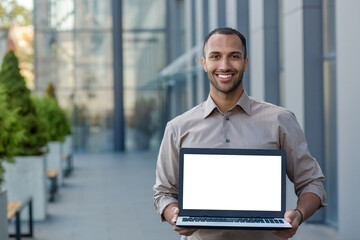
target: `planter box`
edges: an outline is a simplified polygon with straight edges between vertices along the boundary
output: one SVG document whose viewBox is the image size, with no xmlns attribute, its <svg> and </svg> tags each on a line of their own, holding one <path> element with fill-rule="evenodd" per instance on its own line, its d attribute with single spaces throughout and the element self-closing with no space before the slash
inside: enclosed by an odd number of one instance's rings
<svg viewBox="0 0 360 240">
<path fill-rule="evenodd" d="M 59 187 L 62 186 L 63 182 L 63 170 L 62 151 L 62 144 L 61 142 L 57 142 L 53 141 L 49 143 L 48 142 L 49 150 L 49 151 L 47 155 L 46 156 L 46 169 L 53 169 L 57 170 L 57 183 Z"/>
<path fill-rule="evenodd" d="M 67 135 L 63 144 L 63 154 L 70 155 L 74 154 L 73 153 L 72 147 L 73 141 L 72 135 Z"/>
<path fill-rule="evenodd" d="M 0 240 L 8 240 L 8 229 L 7 212 L 7 195 L 6 190 L 0 190 Z"/>
<path fill-rule="evenodd" d="M 33 199 L 33 219 L 38 221 L 42 221 L 46 219 L 47 211 L 47 206 L 46 167 L 45 156 L 43 155 L 41 156 L 19 156 L 15 157 L 17 163 L 13 164 L 7 163 L 4 164 L 5 172 L 4 178 L 5 182 L 4 185 L 7 190 L 7 197 L 8 201 L 22 201 L 31 196 Z M 28 219 L 28 211 L 27 207 L 22 211 L 25 212 L 21 215 L 24 220 Z"/>
<path fill-rule="evenodd" d="M 67 135 L 63 144 L 62 155 L 67 157 L 72 156 L 73 153 L 72 148 L 72 135 Z M 65 171 L 65 172 L 70 169 L 71 169 L 71 162 L 67 160 L 63 162 L 63 171 Z"/>
</svg>

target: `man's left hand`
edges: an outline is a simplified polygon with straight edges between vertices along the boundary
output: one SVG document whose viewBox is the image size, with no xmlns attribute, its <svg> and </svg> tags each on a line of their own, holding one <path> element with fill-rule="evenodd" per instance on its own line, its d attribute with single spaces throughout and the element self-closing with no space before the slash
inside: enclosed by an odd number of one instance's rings
<svg viewBox="0 0 360 240">
<path fill-rule="evenodd" d="M 291 224 L 292 225 L 292 229 L 284 231 L 272 231 L 270 232 L 284 239 L 291 238 L 294 236 L 299 226 L 301 219 L 302 218 L 300 213 L 297 211 L 292 210 L 288 210 L 285 214 L 284 216 L 285 220 Z"/>
</svg>

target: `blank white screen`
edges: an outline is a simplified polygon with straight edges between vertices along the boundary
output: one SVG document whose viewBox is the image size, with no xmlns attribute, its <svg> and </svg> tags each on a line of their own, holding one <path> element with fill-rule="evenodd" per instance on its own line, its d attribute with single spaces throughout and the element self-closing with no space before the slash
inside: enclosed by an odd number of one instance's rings
<svg viewBox="0 0 360 240">
<path fill-rule="evenodd" d="M 183 191 L 183 209 L 190 209 L 219 210 L 242 210 L 265 211 L 281 211 L 281 156 L 251 155 L 221 155 L 199 154 L 184 154 Z"/>
</svg>

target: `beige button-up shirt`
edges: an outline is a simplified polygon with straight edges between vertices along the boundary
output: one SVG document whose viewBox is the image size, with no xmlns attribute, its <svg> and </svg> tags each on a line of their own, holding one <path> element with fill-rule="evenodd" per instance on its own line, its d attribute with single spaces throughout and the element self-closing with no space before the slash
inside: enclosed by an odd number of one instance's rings
<svg viewBox="0 0 360 240">
<path fill-rule="evenodd" d="M 266 149 L 285 149 L 287 156 L 287 176 L 294 183 L 295 191 L 298 197 L 305 192 L 311 192 L 319 196 L 323 206 L 326 196 L 323 185 L 324 177 L 318 164 L 308 151 L 306 139 L 293 113 L 283 108 L 250 97 L 244 92 L 237 104 L 232 108 L 224 113 L 220 111 L 210 96 L 206 101 L 170 121 L 167 125 L 159 152 L 156 173 L 156 182 L 154 186 L 154 206 L 163 220 L 163 210 L 171 203 L 178 201 L 178 185 L 179 165 L 178 161 L 180 148 L 184 147 L 225 148 Z M 235 239 L 280 239 L 266 231 L 222 230 L 208 230 L 202 229 L 196 231 L 189 239 L 196 239 L 217 240 L 224 239 L 228 240 Z"/>
</svg>

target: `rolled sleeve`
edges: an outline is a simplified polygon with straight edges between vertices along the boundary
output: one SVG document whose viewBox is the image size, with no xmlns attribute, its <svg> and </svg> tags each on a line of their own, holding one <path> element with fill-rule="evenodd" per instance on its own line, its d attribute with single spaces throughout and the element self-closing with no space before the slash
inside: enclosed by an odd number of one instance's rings
<svg viewBox="0 0 360 240">
<path fill-rule="evenodd" d="M 322 181 L 317 181 L 315 180 L 305 186 L 303 190 L 299 192 L 299 197 L 303 194 L 308 192 L 316 194 L 319 197 L 321 201 L 320 207 L 324 207 L 327 205 L 326 202 L 326 193 Z"/>
<path fill-rule="evenodd" d="M 178 202 L 178 181 L 179 163 L 178 161 L 179 149 L 176 138 L 176 134 L 172 126 L 169 122 L 166 127 L 163 139 L 160 148 L 157 162 L 156 171 L 156 182 L 153 188 L 155 192 L 154 197 L 154 206 L 161 218 L 161 221 L 164 221 L 163 213 L 165 209 L 169 204 Z"/>
<path fill-rule="evenodd" d="M 161 219 L 161 222 L 165 221 L 165 219 L 163 215 L 165 208 L 172 203 L 176 203 L 178 202 L 177 198 L 169 196 L 164 196 L 155 200 L 155 207 Z"/>
<path fill-rule="evenodd" d="M 326 206 L 326 195 L 323 183 L 324 183 L 324 176 L 320 167 L 316 159 L 311 156 L 309 151 L 307 142 L 294 114 L 289 111 L 286 115 L 281 118 L 280 130 L 281 148 L 287 151 L 287 174 L 289 178 L 294 184 L 295 192 L 298 197 L 307 192 L 315 193 L 321 200 L 321 207 Z"/>
</svg>

